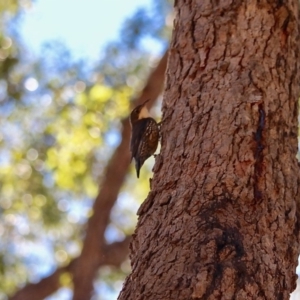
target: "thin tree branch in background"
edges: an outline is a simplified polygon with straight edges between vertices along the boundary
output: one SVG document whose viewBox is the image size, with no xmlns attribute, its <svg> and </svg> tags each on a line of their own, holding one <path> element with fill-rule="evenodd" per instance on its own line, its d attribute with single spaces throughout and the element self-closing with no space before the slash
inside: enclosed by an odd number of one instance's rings
<svg viewBox="0 0 300 300">
<path fill-rule="evenodd" d="M 73 300 L 90 299 L 93 289 L 93 283 L 98 267 L 96 263 L 99 251 L 105 243 L 105 239 L 104 235 L 106 228 L 109 223 L 111 210 L 115 203 L 118 195 L 127 173 L 130 161 L 129 145 L 130 135 L 130 130 L 129 119 L 127 118 L 122 123 L 123 127 L 121 143 L 116 149 L 106 168 L 105 172 L 99 193 L 93 205 L 93 214 L 87 222 L 86 236 L 84 242 L 82 252 L 78 260 L 73 280 L 74 286 L 74 291 Z M 164 84 L 164 80 L 168 54 L 166 52 L 156 67 L 150 75 L 146 84 L 139 98 L 136 99 L 134 105 L 139 104 L 148 99 L 151 99 L 148 105 L 152 106 L 162 91 Z"/>
<path fill-rule="evenodd" d="M 66 266 L 58 269 L 53 273 L 49 276 L 34 284 L 29 284 L 20 290 L 13 296 L 9 300 L 40 300 L 51 295 L 52 294 L 61 287 L 60 279 L 63 274 L 67 272 L 73 274 L 74 270 L 77 268 L 78 258 L 75 258 Z M 101 252 L 102 254 L 97 257 L 97 269 L 102 266 L 107 265 L 119 267 L 128 255 L 129 249 L 129 245 L 131 237 L 126 237 L 123 241 L 104 246 Z"/>
<path fill-rule="evenodd" d="M 69 272 L 73 275 L 74 293 L 74 299 L 89 299 L 93 289 L 93 281 L 100 266 L 107 265 L 119 266 L 126 258 L 128 254 L 129 238 L 127 238 L 122 242 L 106 245 L 104 235 L 106 228 L 109 223 L 110 216 L 110 212 L 116 200 L 128 170 L 129 164 L 129 149 L 130 129 L 129 120 L 125 119 L 122 123 L 123 127 L 121 142 L 107 165 L 99 193 L 93 205 L 93 214 L 87 223 L 86 237 L 84 243 L 81 255 L 73 260 L 66 266 L 58 269 L 51 275 L 34 284 L 28 284 L 9 299 L 12 300 L 40 300 L 52 294 L 61 287 L 60 277 L 64 272 Z M 166 52 L 150 76 L 139 98 L 136 99 L 134 106 L 146 100 L 151 99 L 148 105 L 152 106 L 163 89 L 165 72 L 167 63 L 167 52 Z"/>
</svg>

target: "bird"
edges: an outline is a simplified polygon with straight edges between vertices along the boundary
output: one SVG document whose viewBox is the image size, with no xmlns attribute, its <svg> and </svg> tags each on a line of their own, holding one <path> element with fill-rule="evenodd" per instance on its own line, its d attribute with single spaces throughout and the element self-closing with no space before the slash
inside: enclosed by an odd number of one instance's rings
<svg viewBox="0 0 300 300">
<path fill-rule="evenodd" d="M 154 154 L 157 148 L 159 139 L 159 125 L 150 115 L 146 105 L 151 99 L 147 99 L 143 104 L 139 105 L 133 109 L 130 115 L 131 133 L 131 140 L 130 144 L 131 156 L 131 161 L 134 157 L 137 177 L 138 179 L 140 174 L 140 170 L 146 159 L 147 159 Z"/>
</svg>

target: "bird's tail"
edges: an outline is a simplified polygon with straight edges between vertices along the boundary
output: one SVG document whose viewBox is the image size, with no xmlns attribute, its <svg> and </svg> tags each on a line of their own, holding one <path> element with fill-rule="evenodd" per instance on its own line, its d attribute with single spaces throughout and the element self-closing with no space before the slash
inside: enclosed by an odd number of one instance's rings
<svg viewBox="0 0 300 300">
<path fill-rule="evenodd" d="M 140 159 L 136 160 L 135 164 L 137 176 L 137 178 L 139 178 L 140 170 L 140 169 L 142 165 L 141 161 L 139 160 Z"/>
</svg>

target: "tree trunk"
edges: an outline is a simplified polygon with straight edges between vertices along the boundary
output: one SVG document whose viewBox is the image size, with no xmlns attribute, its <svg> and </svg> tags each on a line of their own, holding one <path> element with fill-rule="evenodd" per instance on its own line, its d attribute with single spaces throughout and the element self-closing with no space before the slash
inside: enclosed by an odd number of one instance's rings
<svg viewBox="0 0 300 300">
<path fill-rule="evenodd" d="M 178 0 L 175 4 L 176 15 L 170 52 L 163 106 L 162 142 L 161 153 L 157 156 L 150 194 L 139 211 L 139 220 L 131 247 L 132 273 L 126 280 L 119 299 L 126 300 L 151 299 L 156 300 L 179 299 L 287 299 L 295 287 L 296 279 L 295 271 L 299 249 L 299 170 L 296 158 L 297 148 L 297 125 L 299 86 L 299 13 L 298 0 L 278 1 L 236 1 Z"/>
</svg>

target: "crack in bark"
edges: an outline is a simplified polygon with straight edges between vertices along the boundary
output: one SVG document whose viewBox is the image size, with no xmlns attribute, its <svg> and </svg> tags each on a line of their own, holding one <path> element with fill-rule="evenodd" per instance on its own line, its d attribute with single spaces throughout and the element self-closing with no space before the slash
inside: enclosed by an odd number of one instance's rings
<svg viewBox="0 0 300 300">
<path fill-rule="evenodd" d="M 258 104 L 259 110 L 259 117 L 257 130 L 254 136 L 254 138 L 256 142 L 256 147 L 254 155 L 255 160 L 254 167 L 254 199 L 257 200 L 261 200 L 262 198 L 262 192 L 259 187 L 259 178 L 261 177 L 263 168 L 263 158 L 264 160 L 263 151 L 264 147 L 263 140 L 263 132 L 265 125 L 265 112 L 262 104 Z"/>
</svg>

